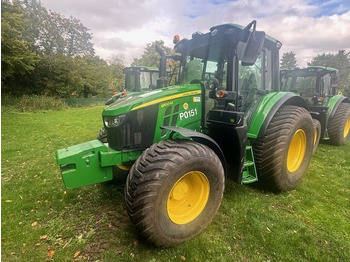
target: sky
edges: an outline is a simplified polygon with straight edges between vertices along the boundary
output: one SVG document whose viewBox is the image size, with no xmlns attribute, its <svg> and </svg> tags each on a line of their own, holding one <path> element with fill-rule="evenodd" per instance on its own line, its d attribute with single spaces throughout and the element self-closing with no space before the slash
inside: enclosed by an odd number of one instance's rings
<svg viewBox="0 0 350 262">
<path fill-rule="evenodd" d="M 72 16 L 80 20 L 93 36 L 92 41 L 97 55 L 106 60 L 116 57 L 123 58 L 126 65 L 130 64 L 134 58 L 140 58 L 147 44 L 159 40 L 163 40 L 166 46 L 173 48 L 172 40 L 174 35 L 178 34 L 182 38 L 190 38 L 193 32 L 208 32 L 210 27 L 225 23 L 232 23 L 246 25 L 253 20 L 257 20 L 257 30 L 262 31 L 282 42 L 280 57 L 283 53 L 294 51 L 299 67 L 303 67 L 317 55 L 325 53 L 337 53 L 340 48 L 350 52 L 350 0 L 344 0 L 193 0 L 59 0 L 40 0 L 46 9 L 56 12 L 67 17 Z"/>
</svg>

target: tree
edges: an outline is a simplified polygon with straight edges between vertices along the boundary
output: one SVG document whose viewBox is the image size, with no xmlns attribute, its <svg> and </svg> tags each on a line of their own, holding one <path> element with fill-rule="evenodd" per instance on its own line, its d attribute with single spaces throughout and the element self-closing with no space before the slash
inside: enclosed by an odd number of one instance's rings
<svg viewBox="0 0 350 262">
<path fill-rule="evenodd" d="M 115 91 L 121 91 L 124 89 L 125 83 L 125 77 L 123 71 L 125 67 L 124 62 L 124 58 L 115 56 L 109 60 L 109 67 L 111 71 L 111 80 L 109 88 L 109 90 L 111 93 Z"/>
<path fill-rule="evenodd" d="M 112 81 L 112 75 L 111 70 L 106 61 L 96 56 L 92 56 L 76 57 L 74 58 L 62 55 L 57 55 L 53 56 L 43 56 L 41 60 L 36 67 L 34 80 L 36 92 L 50 96 L 57 96 L 66 98 L 71 97 L 83 97 L 85 98 L 94 96 L 105 97 L 109 97 L 112 93 L 110 85 Z"/>
<path fill-rule="evenodd" d="M 164 46 L 164 42 L 161 40 L 159 40 L 148 44 L 147 45 L 144 49 L 144 53 L 142 55 L 140 59 L 135 58 L 131 65 L 134 66 L 144 66 L 159 67 L 159 61 L 160 55 L 156 51 L 156 46 L 158 45 L 163 48 L 166 54 L 171 54 L 172 49 L 168 47 Z"/>
<path fill-rule="evenodd" d="M 99 96 L 108 97 L 111 93 L 108 91 L 111 78 L 110 70 L 109 70 L 107 62 L 100 58 L 96 56 L 84 56 L 84 57 L 74 59 L 79 63 L 80 63 L 78 67 L 83 80 L 82 85 L 83 83 L 83 89 L 79 92 L 79 97 L 83 97 L 85 98 L 93 96 Z"/>
<path fill-rule="evenodd" d="M 16 86 L 14 83 L 18 83 L 26 80 L 25 75 L 31 73 L 35 68 L 35 66 L 39 59 L 35 54 L 28 49 L 28 43 L 21 37 L 28 28 L 28 21 L 23 16 L 21 7 L 16 0 L 13 4 L 9 1 L 2 1 L 1 5 L 1 74 L 2 90 L 8 93 L 17 93 L 16 88 L 10 88 Z"/>
<path fill-rule="evenodd" d="M 95 52 L 91 41 L 93 36 L 88 32 L 89 30 L 77 19 L 73 17 L 66 18 L 57 13 L 50 12 L 50 15 L 53 22 L 61 31 L 58 37 L 62 37 L 63 41 L 62 40 L 63 45 L 60 50 L 63 54 L 71 57 L 82 56 L 94 56 Z"/>
<path fill-rule="evenodd" d="M 117 59 L 109 65 L 106 61 L 95 55 L 92 41 L 92 36 L 89 31 L 78 19 L 71 17 L 67 18 L 55 12 L 47 11 L 39 0 L 1 0 L 1 19 L 1 43 L 2 51 L 1 62 L 2 92 L 14 95 L 30 94 L 65 97 L 89 97 L 94 96 L 109 97 L 112 92 L 124 86 L 123 59 Z"/>
<path fill-rule="evenodd" d="M 346 52 L 345 50 L 339 50 L 337 54 L 327 53 L 329 54 L 324 53 L 313 58 L 311 62 L 307 62 L 308 66 L 325 66 L 332 67 L 338 69 L 339 73 L 340 78 L 339 76 L 338 90 L 342 92 L 345 96 L 350 96 L 350 84 L 349 86 L 350 80 L 350 52 Z"/>
<path fill-rule="evenodd" d="M 33 75 L 33 83 L 36 90 L 31 93 L 50 96 L 67 97 L 73 96 L 78 93 L 83 89 L 82 77 L 78 69 L 79 69 L 73 58 L 68 57 L 63 55 L 57 55 L 53 56 L 49 55 L 43 55 L 41 60 L 38 64 Z"/>
<path fill-rule="evenodd" d="M 25 34 L 24 37 L 32 40 L 32 49 L 41 54 L 48 55 L 64 55 L 72 57 L 89 55 L 92 56 L 95 54 L 92 41 L 92 34 L 88 33 L 89 29 L 84 26 L 79 20 L 73 17 L 67 18 L 60 14 L 55 12 L 47 11 L 40 1 L 36 0 L 29 1 L 25 0 L 21 0 L 21 4 L 23 8 L 24 15 L 29 22 L 31 27 Z"/>
<path fill-rule="evenodd" d="M 282 69 L 293 69 L 297 67 L 298 67 L 296 58 L 296 54 L 292 51 L 291 52 L 287 52 L 282 55 L 280 67 Z"/>
</svg>

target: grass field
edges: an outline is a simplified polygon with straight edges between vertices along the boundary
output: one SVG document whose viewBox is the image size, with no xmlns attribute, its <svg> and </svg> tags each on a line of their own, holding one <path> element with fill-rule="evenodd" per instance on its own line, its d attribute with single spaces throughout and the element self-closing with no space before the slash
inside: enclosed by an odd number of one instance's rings
<svg viewBox="0 0 350 262">
<path fill-rule="evenodd" d="M 150 261 L 292 261 L 350 261 L 350 144 L 343 147 L 337 147 L 321 144 L 314 156 L 306 176 L 298 188 L 280 195 L 262 191 L 255 187 L 238 185 L 229 180 L 227 184 L 221 207 L 213 222 L 206 231 L 194 239 L 174 248 L 157 248 L 140 240 L 129 220 L 125 209 L 123 195 L 123 185 L 101 184 L 68 191 L 64 188 L 55 158 L 55 151 L 66 146 L 94 139 L 102 125 L 101 116 L 102 106 L 82 109 L 69 109 L 61 111 L 45 111 L 34 113 L 20 113 L 2 108 L 1 123 L 1 261 Z"/>
</svg>

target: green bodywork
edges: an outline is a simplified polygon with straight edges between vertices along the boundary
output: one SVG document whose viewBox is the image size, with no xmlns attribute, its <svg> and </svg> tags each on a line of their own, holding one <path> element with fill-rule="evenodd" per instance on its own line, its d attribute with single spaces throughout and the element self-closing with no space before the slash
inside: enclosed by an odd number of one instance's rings
<svg viewBox="0 0 350 262">
<path fill-rule="evenodd" d="M 62 149 L 56 151 L 56 156 L 57 162 L 60 166 L 62 178 L 67 189 L 71 189 L 83 186 L 90 185 L 111 180 L 113 179 L 112 170 L 112 166 L 120 164 L 126 161 L 135 161 L 143 151 L 129 151 L 122 152 L 111 149 L 99 140 L 93 140 L 87 142 Z"/>
<path fill-rule="evenodd" d="M 113 104 L 105 109 L 102 114 L 104 119 L 120 115 L 123 115 L 133 111 L 139 111 L 153 105 L 158 106 L 158 115 L 153 139 L 153 143 L 169 138 L 170 131 L 161 129 L 162 126 L 174 125 L 202 133 L 201 125 L 202 105 L 202 94 L 200 84 L 188 84 L 183 86 L 173 86 L 138 94 L 129 95 L 127 99 L 119 99 Z M 88 142 L 58 150 L 56 154 L 57 161 L 60 166 L 63 180 L 66 187 L 70 189 L 98 183 L 108 181 L 112 179 L 112 166 L 133 162 L 142 154 L 143 150 L 114 150 L 96 139 Z M 265 121 L 275 104 L 285 97 L 291 94 L 290 92 L 272 92 L 268 94 L 260 97 L 251 119 L 248 131 L 247 138 L 257 138 L 261 127 Z M 250 183 L 256 181 L 257 177 L 254 162 L 252 147 L 248 145 L 246 149 L 245 162 L 246 170 L 243 174 L 242 183 Z M 177 119 L 176 124 L 172 121 L 175 117 Z M 179 108 L 174 114 L 174 108 Z"/>
<path fill-rule="evenodd" d="M 271 113 L 276 104 L 280 101 L 285 97 L 291 95 L 291 92 L 271 92 L 261 97 L 257 104 L 257 108 L 253 108 L 254 110 L 254 114 L 253 114 L 250 122 L 247 136 L 250 138 L 254 139 L 258 137 L 260 130 L 262 126 L 266 120 L 267 116 Z"/>
<path fill-rule="evenodd" d="M 169 138 L 170 131 L 164 131 L 159 127 L 164 126 L 165 121 L 171 123 L 175 117 L 179 120 L 175 125 L 200 132 L 201 102 L 201 90 L 199 84 L 191 84 L 193 85 L 174 86 L 142 93 L 134 93 L 118 100 L 110 106 L 105 108 L 102 115 L 104 119 L 113 116 L 123 115 L 129 112 L 144 109 L 155 104 L 158 108 L 158 114 L 155 131 L 153 139 L 153 143 Z M 56 158 L 61 170 L 62 178 L 66 187 L 70 189 L 112 180 L 112 166 L 113 166 L 135 161 L 144 150 L 114 150 L 98 140 L 91 141 L 61 149 L 56 152 Z M 180 109 L 174 113 L 174 108 Z"/>
<path fill-rule="evenodd" d="M 325 106 L 328 107 L 328 115 L 330 116 L 335 113 L 334 112 L 336 108 L 339 104 L 339 101 L 342 101 L 347 98 L 346 97 L 342 95 L 336 95 L 332 97 L 331 97 L 326 101 Z"/>
</svg>

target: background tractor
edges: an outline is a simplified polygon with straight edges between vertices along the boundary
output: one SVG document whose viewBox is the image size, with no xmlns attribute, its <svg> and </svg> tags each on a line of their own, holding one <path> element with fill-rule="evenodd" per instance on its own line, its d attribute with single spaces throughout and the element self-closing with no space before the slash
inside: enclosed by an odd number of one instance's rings
<svg viewBox="0 0 350 262">
<path fill-rule="evenodd" d="M 116 101 L 118 98 L 124 95 L 129 92 L 139 92 L 153 90 L 156 86 L 156 82 L 159 77 L 159 69 L 155 67 L 137 66 L 133 66 L 129 67 L 126 67 L 122 70 L 125 75 L 125 87 L 119 92 L 115 92 L 112 97 L 106 103 L 106 105 L 109 105 Z"/>
<path fill-rule="evenodd" d="M 171 246 L 179 244 L 201 233 L 211 222 L 218 210 L 222 199 L 226 181 L 229 177 L 239 183 L 252 183 L 258 180 L 273 191 L 284 191 L 293 189 L 299 184 L 306 172 L 312 156 L 314 130 L 307 103 L 298 95 L 292 92 L 280 92 L 279 57 L 280 42 L 261 31 L 256 31 L 256 22 L 252 21 L 245 27 L 234 24 L 225 24 L 212 27 L 208 33 L 194 33 L 191 39 L 181 39 L 174 37 L 174 50 L 177 54 L 170 57 L 161 52 L 160 66 L 156 89 L 130 95 L 127 99 L 119 99 L 104 109 L 102 116 L 108 135 L 108 145 L 95 140 L 58 150 L 56 156 L 65 186 L 69 189 L 111 180 L 113 166 L 129 168 L 125 188 L 125 198 L 128 215 L 140 234 L 150 242 L 160 246 Z M 169 57 L 180 62 L 177 85 L 169 86 L 166 74 L 166 61 Z"/>
<path fill-rule="evenodd" d="M 330 67 L 311 66 L 301 69 L 297 68 L 293 70 L 281 70 L 281 91 L 290 91 L 298 93 L 308 104 L 308 108 L 312 116 L 315 129 L 314 140 L 314 151 L 315 151 L 321 138 L 323 140 L 328 140 L 331 144 L 338 145 L 344 145 L 350 140 L 350 99 L 340 94 L 337 94 L 337 86 L 339 78 L 338 70 Z"/>
<path fill-rule="evenodd" d="M 154 89 L 156 85 L 156 82 L 159 77 L 159 69 L 155 67 L 137 66 L 133 66 L 129 67 L 125 67 L 123 70 L 125 77 L 125 87 L 119 92 L 115 91 L 112 95 L 112 97 L 106 101 L 105 105 L 109 105 L 115 102 L 117 99 L 125 97 L 131 93 L 135 92 L 139 92 L 148 91 Z M 107 143 L 107 133 L 105 128 L 102 128 L 96 138 L 102 142 Z"/>
</svg>

